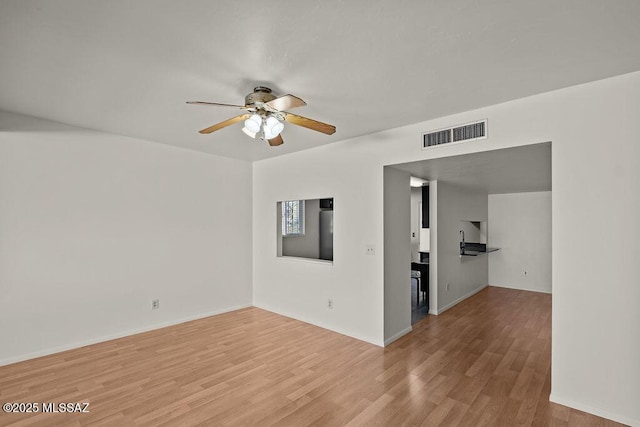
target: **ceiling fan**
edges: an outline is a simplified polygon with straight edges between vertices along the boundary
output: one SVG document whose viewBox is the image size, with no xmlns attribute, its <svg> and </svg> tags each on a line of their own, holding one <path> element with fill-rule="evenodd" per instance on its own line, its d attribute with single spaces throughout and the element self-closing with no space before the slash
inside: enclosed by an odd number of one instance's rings
<svg viewBox="0 0 640 427">
<path fill-rule="evenodd" d="M 240 105 L 195 101 L 187 101 L 188 104 L 208 105 L 238 108 L 247 112 L 237 116 L 203 129 L 199 133 L 208 134 L 244 120 L 243 132 L 255 139 L 257 137 L 268 142 L 272 146 L 277 146 L 283 144 L 283 140 L 280 134 L 284 128 L 284 122 L 290 123 L 330 135 L 336 131 L 335 126 L 297 115 L 284 111 L 306 105 L 302 99 L 289 94 L 278 97 L 272 94 L 272 90 L 267 87 L 259 86 L 254 88 L 254 91 L 246 96 L 244 105 Z"/>
</svg>

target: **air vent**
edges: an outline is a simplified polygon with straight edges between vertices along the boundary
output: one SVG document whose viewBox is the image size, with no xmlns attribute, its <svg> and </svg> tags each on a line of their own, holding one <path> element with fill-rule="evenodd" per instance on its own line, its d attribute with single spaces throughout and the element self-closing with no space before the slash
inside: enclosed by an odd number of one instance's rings
<svg viewBox="0 0 640 427">
<path fill-rule="evenodd" d="M 476 122 L 458 126 L 452 128 L 435 131 L 423 134 L 423 148 L 445 144 L 458 142 L 469 141 L 479 139 L 483 139 L 487 137 L 487 120 L 484 120 Z"/>
<path fill-rule="evenodd" d="M 485 136 L 485 121 L 476 123 L 462 126 L 458 127 L 452 129 L 453 137 L 454 142 L 480 138 Z"/>
<path fill-rule="evenodd" d="M 446 130 L 429 133 L 424 135 L 424 147 L 443 144 L 451 142 L 451 128 Z"/>
</svg>

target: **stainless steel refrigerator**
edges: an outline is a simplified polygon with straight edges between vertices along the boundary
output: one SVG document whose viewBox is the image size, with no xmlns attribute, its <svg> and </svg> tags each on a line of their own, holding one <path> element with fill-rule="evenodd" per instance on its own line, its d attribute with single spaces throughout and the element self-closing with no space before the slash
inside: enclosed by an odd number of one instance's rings
<svg viewBox="0 0 640 427">
<path fill-rule="evenodd" d="M 321 210 L 319 213 L 319 258 L 325 260 L 333 260 L 333 210 Z"/>
</svg>

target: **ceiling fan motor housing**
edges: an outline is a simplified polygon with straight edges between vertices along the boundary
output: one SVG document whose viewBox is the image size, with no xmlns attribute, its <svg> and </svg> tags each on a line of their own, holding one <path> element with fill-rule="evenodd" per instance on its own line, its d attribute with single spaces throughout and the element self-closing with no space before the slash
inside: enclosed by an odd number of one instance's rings
<svg viewBox="0 0 640 427">
<path fill-rule="evenodd" d="M 271 93 L 271 89 L 266 87 L 259 86 L 254 88 L 254 93 L 248 94 L 245 98 L 245 106 L 255 106 L 256 102 L 265 103 L 277 98 Z"/>
</svg>

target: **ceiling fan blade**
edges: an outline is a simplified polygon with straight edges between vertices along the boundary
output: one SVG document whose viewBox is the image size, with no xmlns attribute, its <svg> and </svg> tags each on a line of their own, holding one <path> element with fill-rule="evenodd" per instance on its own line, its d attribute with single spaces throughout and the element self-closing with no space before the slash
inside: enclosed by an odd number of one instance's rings
<svg viewBox="0 0 640 427">
<path fill-rule="evenodd" d="M 185 103 L 190 104 L 202 105 L 213 106 L 217 106 L 234 107 L 244 109 L 247 107 L 245 106 L 232 104 L 216 103 L 211 102 L 193 101 L 188 101 Z"/>
<path fill-rule="evenodd" d="M 287 94 L 275 99 L 265 103 L 267 105 L 278 111 L 282 111 L 290 109 L 307 105 L 305 101 L 291 94 Z"/>
<path fill-rule="evenodd" d="M 247 113 L 240 115 L 229 119 L 199 131 L 199 133 L 204 134 L 208 134 L 223 128 L 244 120 L 251 116 Z"/>
<path fill-rule="evenodd" d="M 336 132 L 335 126 L 304 117 L 296 115 L 289 113 L 284 113 L 285 117 L 285 121 L 300 126 L 304 127 L 320 132 L 330 135 Z"/>
<path fill-rule="evenodd" d="M 269 145 L 271 146 L 275 146 L 282 145 L 284 141 L 283 140 L 281 136 L 282 135 L 277 135 L 276 137 L 268 140 Z"/>
</svg>

